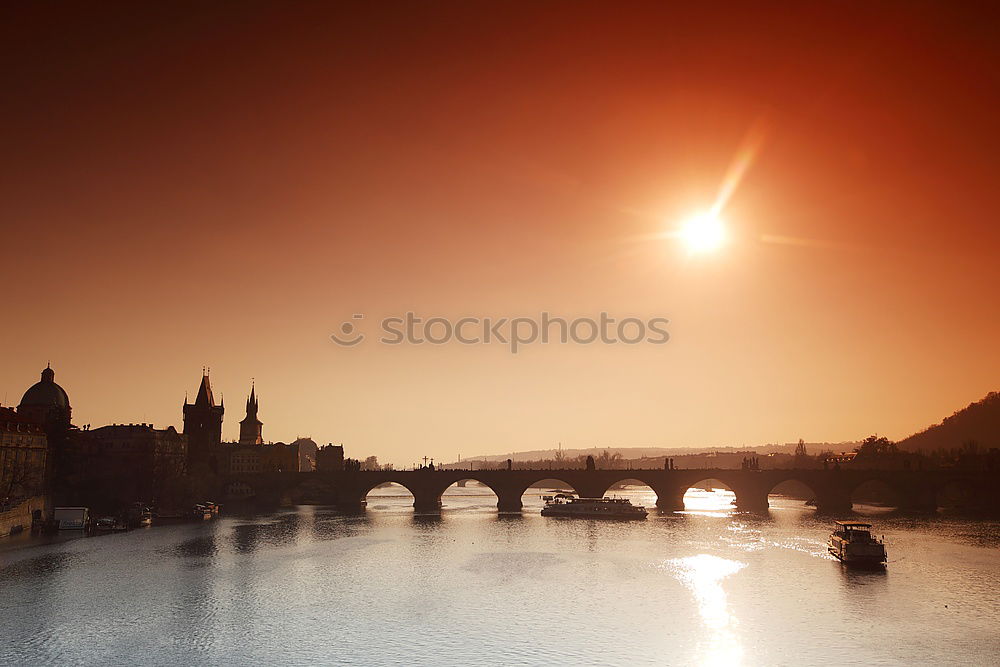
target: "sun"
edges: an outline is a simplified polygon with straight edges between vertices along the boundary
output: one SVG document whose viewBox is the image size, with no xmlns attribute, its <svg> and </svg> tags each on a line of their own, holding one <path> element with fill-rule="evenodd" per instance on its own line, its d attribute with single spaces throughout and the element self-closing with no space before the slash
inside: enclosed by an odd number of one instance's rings
<svg viewBox="0 0 1000 667">
<path fill-rule="evenodd" d="M 691 253 L 703 253 L 713 251 L 719 248 L 726 241 L 726 231 L 724 223 L 717 215 L 710 213 L 702 213 L 691 218 L 684 223 L 679 232 L 679 236 Z"/>
</svg>

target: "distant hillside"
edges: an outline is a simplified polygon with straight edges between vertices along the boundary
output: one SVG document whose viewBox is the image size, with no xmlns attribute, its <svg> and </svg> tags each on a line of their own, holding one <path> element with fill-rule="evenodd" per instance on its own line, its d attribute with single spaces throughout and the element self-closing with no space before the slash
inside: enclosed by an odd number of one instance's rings
<svg viewBox="0 0 1000 667">
<path fill-rule="evenodd" d="M 609 446 L 585 448 L 562 448 L 562 455 L 568 459 L 589 455 L 598 456 L 606 450 L 611 454 L 620 454 L 624 460 L 635 460 L 668 456 L 682 456 L 712 452 L 729 453 L 752 451 L 762 455 L 772 453 L 793 453 L 797 443 L 788 443 L 782 444 L 771 443 L 767 444 L 749 444 L 737 446 L 710 446 L 666 448 L 662 447 L 617 447 Z M 557 449 L 544 449 L 501 454 L 470 456 L 463 457 L 463 461 L 503 461 L 510 457 L 514 462 L 545 460 L 550 460 L 555 457 Z M 810 454 L 825 450 L 838 451 L 848 451 L 854 447 L 856 443 L 805 443 Z M 444 465 L 459 465 L 458 462 Z"/>
<path fill-rule="evenodd" d="M 925 452 L 940 449 L 949 449 L 961 447 L 965 442 L 976 441 L 982 450 L 1000 446 L 1000 393 L 991 392 L 983 399 L 974 403 L 946 418 L 939 424 L 930 427 L 899 442 L 899 447 L 904 450 Z"/>
</svg>

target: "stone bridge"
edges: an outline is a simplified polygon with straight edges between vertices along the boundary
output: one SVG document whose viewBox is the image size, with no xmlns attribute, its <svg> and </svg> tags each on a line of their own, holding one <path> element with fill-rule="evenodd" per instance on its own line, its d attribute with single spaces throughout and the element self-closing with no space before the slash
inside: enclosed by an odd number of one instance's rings
<svg viewBox="0 0 1000 667">
<path fill-rule="evenodd" d="M 404 486 L 413 496 L 415 510 L 423 512 L 440 510 L 442 494 L 452 485 L 471 479 L 490 488 L 497 495 L 499 512 L 516 512 L 522 509 L 522 496 L 532 485 L 545 480 L 559 480 L 561 488 L 570 488 L 582 497 L 603 497 L 615 484 L 633 479 L 649 486 L 657 495 L 656 507 L 664 511 L 684 509 L 683 496 L 687 490 L 706 480 L 718 480 L 733 489 L 739 510 L 764 511 L 768 506 L 768 496 L 778 484 L 792 480 L 802 483 L 811 490 L 818 510 L 831 513 L 850 511 L 853 493 L 863 484 L 876 482 L 888 489 L 900 511 L 933 511 L 937 509 L 941 492 L 949 487 L 970 499 L 970 503 L 996 508 L 1000 506 L 993 473 L 952 470 L 911 471 L 861 470 L 735 470 L 731 469 L 567 470 L 419 470 L 409 471 L 270 473 L 227 475 L 222 480 L 221 498 L 228 501 L 251 497 L 258 502 L 280 504 L 314 503 L 335 505 L 344 510 L 359 510 L 365 507 L 367 494 L 377 486 L 391 482 Z"/>
</svg>

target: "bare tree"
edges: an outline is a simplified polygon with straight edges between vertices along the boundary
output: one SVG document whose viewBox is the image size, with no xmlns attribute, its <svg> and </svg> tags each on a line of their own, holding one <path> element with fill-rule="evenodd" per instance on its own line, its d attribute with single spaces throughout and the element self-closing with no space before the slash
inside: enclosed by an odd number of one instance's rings
<svg viewBox="0 0 1000 667">
<path fill-rule="evenodd" d="M 41 479 L 40 465 L 32 459 L 29 452 L 16 449 L 8 449 L 4 454 L 0 468 L 0 499 L 5 499 L 13 497 L 33 495 L 38 490 Z"/>
</svg>

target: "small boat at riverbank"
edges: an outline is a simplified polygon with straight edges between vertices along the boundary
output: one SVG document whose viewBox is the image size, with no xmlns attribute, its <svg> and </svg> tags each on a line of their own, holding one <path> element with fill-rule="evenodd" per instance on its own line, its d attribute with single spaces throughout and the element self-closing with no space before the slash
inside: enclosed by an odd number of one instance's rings
<svg viewBox="0 0 1000 667">
<path fill-rule="evenodd" d="M 152 525 L 153 513 L 149 507 L 140 502 L 136 502 L 128 509 L 128 523 L 130 527 L 143 527 Z"/>
<path fill-rule="evenodd" d="M 94 524 L 94 532 L 109 532 L 113 531 L 116 523 L 114 517 L 101 517 L 96 520 Z"/>
<path fill-rule="evenodd" d="M 117 517 L 111 516 L 105 516 L 96 520 L 93 525 L 93 531 L 98 533 L 121 532 L 129 530 L 129 525 L 124 521 Z"/>
<path fill-rule="evenodd" d="M 856 521 L 835 521 L 836 525 L 828 543 L 828 549 L 831 554 L 845 564 L 853 565 L 881 567 L 885 564 L 887 557 L 883 542 L 874 537 L 871 533 L 872 524 Z"/>
<path fill-rule="evenodd" d="M 566 498 L 558 497 L 545 497 L 546 503 L 541 512 L 542 516 L 639 520 L 646 518 L 648 514 L 643 506 L 633 506 L 628 499 L 620 498 Z"/>
<path fill-rule="evenodd" d="M 208 501 L 195 505 L 192 511 L 192 515 L 197 519 L 209 520 L 218 516 L 220 509 L 219 504 L 209 501 Z"/>
</svg>

